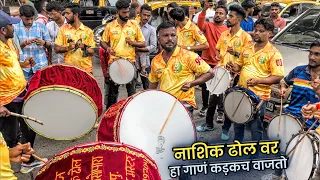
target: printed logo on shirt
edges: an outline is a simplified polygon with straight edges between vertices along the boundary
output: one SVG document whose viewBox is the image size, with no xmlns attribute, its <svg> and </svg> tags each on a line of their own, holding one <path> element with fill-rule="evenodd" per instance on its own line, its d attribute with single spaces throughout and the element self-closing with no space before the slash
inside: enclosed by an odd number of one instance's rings
<svg viewBox="0 0 320 180">
<path fill-rule="evenodd" d="M 112 31 L 111 33 L 114 35 L 118 34 L 118 31 Z"/>
<path fill-rule="evenodd" d="M 245 58 L 248 58 L 249 56 L 249 54 L 243 54 L 244 59 Z"/>
<path fill-rule="evenodd" d="M 195 59 L 195 62 L 199 65 L 201 65 L 202 58 L 199 56 Z"/>
<path fill-rule="evenodd" d="M 127 35 L 131 37 L 132 35 L 133 37 L 133 33 L 134 34 L 132 30 L 128 30 L 127 33 Z"/>
<path fill-rule="evenodd" d="M 261 56 L 259 60 L 259 62 L 260 64 L 264 64 L 266 61 L 266 57 L 265 56 Z"/>
<path fill-rule="evenodd" d="M 282 59 L 277 59 L 276 62 L 277 67 L 278 66 L 282 66 Z"/>
<path fill-rule="evenodd" d="M 182 68 L 182 64 L 180 62 L 176 62 L 173 66 L 173 70 L 176 74 L 177 73 L 181 72 Z"/>
<path fill-rule="evenodd" d="M 240 47 L 241 45 L 241 41 L 239 40 L 235 42 L 235 47 Z"/>
<path fill-rule="evenodd" d="M 86 34 L 82 34 L 82 40 L 86 40 L 87 36 Z"/>
<path fill-rule="evenodd" d="M 5 56 L 6 58 L 10 57 L 10 53 L 6 52 L 5 51 Z"/>
<path fill-rule="evenodd" d="M 189 38 L 191 35 L 192 34 L 188 32 L 187 31 L 184 35 L 185 38 Z"/>
</svg>

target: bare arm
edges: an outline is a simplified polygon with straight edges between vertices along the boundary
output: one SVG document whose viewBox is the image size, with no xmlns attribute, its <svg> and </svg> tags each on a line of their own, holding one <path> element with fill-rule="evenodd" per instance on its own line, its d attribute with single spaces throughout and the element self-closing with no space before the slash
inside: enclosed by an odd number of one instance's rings
<svg viewBox="0 0 320 180">
<path fill-rule="evenodd" d="M 193 46 L 190 47 L 190 50 L 195 51 L 200 51 L 204 50 L 209 49 L 209 45 L 208 42 L 205 42 L 204 44 Z"/>
<path fill-rule="evenodd" d="M 100 41 L 100 44 L 103 49 L 107 51 L 108 51 L 109 47 L 107 43 L 103 41 Z"/>
<path fill-rule="evenodd" d="M 261 84 L 270 85 L 279 83 L 281 80 L 282 78 L 283 80 L 283 76 L 276 76 L 272 75 L 266 78 L 263 78 L 258 80 L 259 83 L 257 84 Z"/>
<path fill-rule="evenodd" d="M 55 48 L 54 49 L 56 53 L 65 53 L 69 51 L 69 49 L 70 48 L 66 47 L 59 46 L 55 44 Z"/>
<path fill-rule="evenodd" d="M 158 82 L 154 83 L 149 82 L 149 89 L 157 89 L 158 86 Z"/>
<path fill-rule="evenodd" d="M 212 69 L 210 67 L 210 70 L 206 73 L 203 74 L 199 77 L 193 81 L 191 83 L 191 87 L 192 87 L 203 84 L 214 77 L 214 74 Z"/>
</svg>

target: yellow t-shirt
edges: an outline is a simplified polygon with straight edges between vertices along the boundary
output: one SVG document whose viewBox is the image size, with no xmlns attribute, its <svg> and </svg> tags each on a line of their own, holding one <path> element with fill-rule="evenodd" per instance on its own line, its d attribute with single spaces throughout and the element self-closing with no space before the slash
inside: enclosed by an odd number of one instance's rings
<svg viewBox="0 0 320 180">
<path fill-rule="evenodd" d="M 20 66 L 18 53 L 20 53 L 16 49 L 13 44 L 12 39 L 8 39 L 8 45 L 7 45 L 1 41 L 0 42 L 0 105 L 4 105 L 8 104 L 21 94 L 24 90 L 27 84 L 27 81 L 25 80 L 23 72 Z"/>
<path fill-rule="evenodd" d="M 244 50 L 240 57 L 236 62 L 238 64 L 242 67 L 240 72 L 240 76 L 239 80 L 238 85 L 249 89 L 262 99 L 265 100 L 269 100 L 271 91 L 271 85 L 259 84 L 253 87 L 247 87 L 247 80 L 251 78 L 261 79 L 262 78 L 266 78 L 272 75 L 277 76 L 284 76 L 283 58 L 280 52 L 269 42 L 261 51 L 255 52 L 254 48 L 254 44 L 247 46 Z"/>
<path fill-rule="evenodd" d="M 0 133 L 0 179 L 3 180 L 17 180 L 17 177 L 13 174 L 13 170 L 11 168 L 9 152 L 7 145 L 3 137 L 1 131 Z"/>
<path fill-rule="evenodd" d="M 217 43 L 216 48 L 216 49 L 220 51 L 220 59 L 221 59 L 218 64 L 220 66 L 224 66 L 226 65 L 228 61 L 235 62 L 236 58 L 237 60 L 238 58 L 234 56 L 229 53 L 227 53 L 227 50 L 228 46 L 234 47 L 233 48 L 234 52 L 238 53 L 240 56 L 240 54 L 243 50 L 243 47 L 248 46 L 246 45 L 252 44 L 252 39 L 250 35 L 246 32 L 241 29 L 233 36 L 231 36 L 230 31 L 231 30 L 229 30 L 222 32 L 220 37 Z"/>
<path fill-rule="evenodd" d="M 194 107 L 196 107 L 195 97 L 194 92 L 194 88 L 192 88 L 187 92 L 182 91 L 181 89 L 184 83 L 191 82 L 195 80 L 195 74 L 199 75 L 206 73 L 210 70 L 210 66 L 206 62 L 201 59 L 198 54 L 181 48 L 177 46 L 167 63 L 163 60 L 162 56 L 162 52 L 155 57 L 152 61 L 151 68 L 151 72 L 149 75 L 149 81 L 152 83 L 160 82 L 160 90 L 167 92 L 174 96 L 180 100 L 186 102 Z"/>
<path fill-rule="evenodd" d="M 122 27 L 118 22 L 118 20 L 114 20 L 114 21 L 106 25 L 105 31 L 104 32 L 102 36 L 102 41 L 103 41 L 110 45 L 111 48 L 113 48 L 116 54 L 115 56 L 111 55 L 110 57 L 109 64 L 113 62 L 114 60 L 119 59 L 121 58 L 130 60 L 131 62 L 135 62 L 135 48 L 131 46 L 125 41 L 126 37 L 130 37 L 131 40 L 137 42 L 144 42 L 145 40 L 141 30 L 138 24 L 135 20 L 128 20 L 126 24 Z"/>
<path fill-rule="evenodd" d="M 75 43 L 79 40 L 82 40 L 82 42 L 91 48 L 95 48 L 94 35 L 92 30 L 81 23 L 80 27 L 78 29 L 74 29 L 72 25 L 68 24 L 63 25 L 60 29 L 57 37 L 55 41 L 56 45 L 65 47 L 69 46 L 68 39 L 72 39 Z M 72 50 L 65 53 L 64 58 L 65 63 L 79 67 L 87 71 L 88 72 L 92 72 L 92 61 L 91 57 L 83 57 L 83 52 L 80 48 L 75 51 Z"/>
<path fill-rule="evenodd" d="M 193 23 L 192 23 L 189 19 L 187 23 L 183 28 L 177 27 L 178 45 L 179 46 L 195 46 L 198 41 L 199 44 L 203 44 L 208 41 L 207 40 L 203 33 L 198 27 L 198 26 Z"/>
</svg>

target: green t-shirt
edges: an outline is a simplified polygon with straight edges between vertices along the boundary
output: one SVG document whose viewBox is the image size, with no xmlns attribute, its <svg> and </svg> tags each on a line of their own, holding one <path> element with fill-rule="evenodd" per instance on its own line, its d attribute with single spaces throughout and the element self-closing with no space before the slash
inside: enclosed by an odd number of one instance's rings
<svg viewBox="0 0 320 180">
<path fill-rule="evenodd" d="M 28 2 L 23 5 L 28 5 L 32 6 L 35 12 L 35 14 L 34 18 L 37 18 L 38 14 L 38 13 L 34 5 L 34 3 L 33 3 L 29 0 Z"/>
</svg>

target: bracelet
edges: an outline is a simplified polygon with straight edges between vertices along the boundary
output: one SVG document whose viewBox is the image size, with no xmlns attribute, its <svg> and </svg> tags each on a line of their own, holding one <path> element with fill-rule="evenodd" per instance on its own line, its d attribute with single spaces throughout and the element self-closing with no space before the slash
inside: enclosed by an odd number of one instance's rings
<svg viewBox="0 0 320 180">
<path fill-rule="evenodd" d="M 317 103 L 316 106 L 316 107 L 319 111 L 320 107 L 320 103 Z"/>
</svg>

